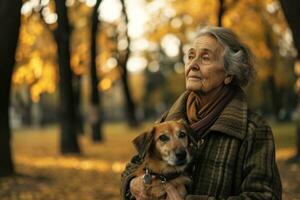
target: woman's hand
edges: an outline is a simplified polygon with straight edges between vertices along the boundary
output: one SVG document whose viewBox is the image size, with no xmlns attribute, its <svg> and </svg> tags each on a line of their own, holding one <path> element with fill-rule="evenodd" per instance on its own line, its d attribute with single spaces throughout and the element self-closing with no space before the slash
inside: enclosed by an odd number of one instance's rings
<svg viewBox="0 0 300 200">
<path fill-rule="evenodd" d="M 146 192 L 145 187 L 142 176 L 137 176 L 139 177 L 133 178 L 130 182 L 130 191 L 132 195 L 137 199 L 135 200 L 149 200 L 149 196 L 148 198 Z"/>
<path fill-rule="evenodd" d="M 165 187 L 165 189 L 167 193 L 167 200 L 183 200 L 183 199 L 173 185 L 169 183 L 167 183 Z"/>
<path fill-rule="evenodd" d="M 165 192 L 160 183 L 161 182 L 153 181 L 157 179 L 154 177 L 152 177 L 152 184 L 146 187 L 144 183 L 144 181 L 143 176 L 139 176 L 131 180 L 130 185 L 130 191 L 132 195 L 137 199 L 135 200 L 150 200 L 151 198 L 150 192 L 153 196 L 154 197 L 159 199 L 165 195 L 166 195 L 166 190 Z"/>
</svg>

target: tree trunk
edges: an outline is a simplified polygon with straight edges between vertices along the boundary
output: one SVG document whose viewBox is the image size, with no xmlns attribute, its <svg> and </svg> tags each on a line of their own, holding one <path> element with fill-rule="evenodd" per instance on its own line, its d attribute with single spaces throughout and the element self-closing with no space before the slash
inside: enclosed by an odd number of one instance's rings
<svg viewBox="0 0 300 200">
<path fill-rule="evenodd" d="M 102 134 L 101 129 L 102 131 L 101 111 L 100 109 L 101 105 L 99 104 L 100 100 L 100 94 L 98 90 L 98 84 L 99 80 L 97 74 L 96 61 L 97 49 L 96 44 L 97 46 L 97 39 L 96 41 L 97 36 L 98 26 L 98 8 L 102 0 L 97 0 L 96 5 L 95 5 L 92 17 L 92 21 L 91 42 L 91 72 L 90 70 L 91 78 L 91 113 L 89 113 L 93 116 L 91 118 L 92 136 L 92 140 L 95 142 L 104 140 L 103 139 Z"/>
<path fill-rule="evenodd" d="M 125 37 L 127 41 L 127 47 L 125 51 L 119 53 L 119 62 L 121 73 L 121 78 L 123 85 L 123 89 L 125 97 L 126 103 L 126 109 L 127 117 L 129 125 L 133 127 L 137 126 L 137 121 L 135 113 L 136 108 L 132 98 L 128 83 L 128 72 L 126 67 L 128 59 L 129 59 L 130 55 L 130 48 L 129 50 L 130 44 L 130 38 L 129 38 L 127 26 L 126 26 L 125 35 Z M 122 8 L 122 13 L 125 20 L 126 25 L 128 24 L 128 18 L 126 10 L 126 8 L 124 0 L 121 0 Z"/>
<path fill-rule="evenodd" d="M 262 17 L 262 20 L 265 27 L 265 40 L 267 47 L 272 51 L 270 52 L 274 52 L 271 57 L 269 61 L 270 73 L 267 80 L 267 83 L 269 87 L 271 97 L 272 105 L 271 104 L 272 114 L 276 117 L 274 118 L 279 119 L 279 111 L 281 107 L 281 96 L 278 96 L 278 88 L 276 84 L 274 76 L 274 72 L 276 68 L 276 60 L 277 54 L 276 56 L 277 46 L 276 48 L 274 41 L 273 43 L 271 32 L 272 34 L 272 28 L 266 18 Z"/>
<path fill-rule="evenodd" d="M 84 132 L 83 123 L 82 114 L 80 109 L 81 85 L 81 76 L 79 75 L 73 74 L 73 82 L 74 96 L 76 119 L 76 130 L 77 134 L 81 134 L 81 136 Z"/>
<path fill-rule="evenodd" d="M 22 119 L 22 123 L 26 126 L 31 126 L 32 124 L 32 103 L 30 91 L 30 86 L 29 84 L 26 88 L 26 95 L 23 99 L 22 103 L 23 103 L 22 107 L 23 107 Z"/>
<path fill-rule="evenodd" d="M 296 49 L 297 49 L 298 53 L 298 61 L 300 58 L 300 20 L 299 22 L 300 14 L 299 10 L 300 6 L 300 1 L 298 0 L 280 0 L 284 14 L 292 32 L 293 37 Z"/>
<path fill-rule="evenodd" d="M 65 1 L 59 0 L 55 0 L 56 6 L 56 10 L 58 17 L 58 26 L 54 33 L 54 37 L 57 44 L 59 69 L 60 81 L 59 87 L 60 91 L 60 118 L 61 128 L 60 149 L 62 154 L 71 153 L 80 153 L 80 150 L 77 138 L 76 129 L 75 123 L 76 123 L 74 95 L 72 84 L 72 73 L 70 65 L 70 30 L 68 18 L 67 13 L 67 9 L 65 5 Z"/>
<path fill-rule="evenodd" d="M 267 80 L 267 84 L 270 91 L 271 100 L 272 104 L 271 107 L 271 111 L 275 118 L 278 119 L 279 116 L 280 104 L 281 97 L 277 95 L 278 93 L 278 89 L 275 82 L 274 75 L 272 74 L 268 76 Z M 274 65 L 270 67 L 275 67 Z M 271 63 L 274 63 L 272 60 Z M 274 59 L 276 58 L 271 58 Z"/>
<path fill-rule="evenodd" d="M 22 1 L 20 0 L 11 1 L 9 0 L 0 0 L 0 25 L 1 29 L 0 34 L 0 89 L 0 153 L 0 177 L 12 175 L 14 172 L 14 167 L 12 159 L 10 142 L 10 138 L 11 133 L 9 123 L 9 115 L 11 80 L 13 69 L 15 62 L 15 53 L 19 34 L 20 20 L 20 12 Z"/>
<path fill-rule="evenodd" d="M 222 18 L 225 12 L 225 9 L 224 0 L 219 0 L 219 4 L 218 15 L 218 26 L 221 27 L 222 27 Z"/>
<path fill-rule="evenodd" d="M 297 50 L 298 54 L 297 59 L 299 63 L 300 59 L 300 14 L 299 10 L 300 6 L 300 1 L 298 0 L 280 0 L 281 5 L 283 9 L 284 14 L 292 32 L 293 37 L 295 46 Z M 297 135 L 297 153 L 294 159 L 300 161 L 300 96 L 298 93 L 298 97 L 297 108 L 298 116 Z"/>
</svg>

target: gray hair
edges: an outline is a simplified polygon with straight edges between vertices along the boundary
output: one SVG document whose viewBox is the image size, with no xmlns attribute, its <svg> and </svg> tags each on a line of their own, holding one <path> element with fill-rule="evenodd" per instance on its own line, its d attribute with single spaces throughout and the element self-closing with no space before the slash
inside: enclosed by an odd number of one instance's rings
<svg viewBox="0 0 300 200">
<path fill-rule="evenodd" d="M 246 86 L 251 78 L 253 78 L 255 74 L 253 63 L 253 56 L 249 48 L 244 44 L 240 41 L 236 34 L 231 31 L 230 29 L 221 27 L 205 27 L 200 30 L 196 36 L 196 38 L 201 36 L 208 35 L 212 36 L 217 39 L 217 40 L 224 48 L 224 67 L 226 72 L 234 77 L 232 83 L 232 84 L 240 86 Z"/>
</svg>

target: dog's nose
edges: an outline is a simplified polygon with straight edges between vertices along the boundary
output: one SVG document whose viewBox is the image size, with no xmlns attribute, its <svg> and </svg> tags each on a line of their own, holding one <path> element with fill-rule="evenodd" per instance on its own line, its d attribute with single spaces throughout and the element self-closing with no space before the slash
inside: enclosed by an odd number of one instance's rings
<svg viewBox="0 0 300 200">
<path fill-rule="evenodd" d="M 177 159 L 181 161 L 186 159 L 186 156 L 187 154 L 185 150 L 182 150 L 175 153 Z"/>
</svg>

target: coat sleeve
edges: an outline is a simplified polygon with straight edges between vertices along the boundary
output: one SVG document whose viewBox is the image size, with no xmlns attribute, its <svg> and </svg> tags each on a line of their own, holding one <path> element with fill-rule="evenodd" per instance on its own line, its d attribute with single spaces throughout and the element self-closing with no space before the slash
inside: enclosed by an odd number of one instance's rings
<svg viewBox="0 0 300 200">
<path fill-rule="evenodd" d="M 138 156 L 140 155 L 135 155 L 135 157 L 134 155 L 129 163 L 128 162 L 125 169 L 121 175 L 121 199 L 124 200 L 128 200 L 135 199 L 131 194 L 129 188 L 130 181 L 135 177 L 133 174 L 142 163 L 142 159 Z M 155 121 L 155 123 L 159 123 L 163 122 L 168 114 L 168 111 L 167 111 L 163 113 L 163 114 L 159 119 Z"/>
<path fill-rule="evenodd" d="M 226 197 L 221 198 L 202 195 L 189 195 L 184 199 L 189 200 L 244 200 L 248 199 L 255 200 L 281 200 L 282 196 L 282 189 L 281 182 L 278 170 L 275 159 L 275 146 L 272 132 L 270 126 L 264 125 L 256 128 L 254 134 L 250 137 L 246 139 L 241 147 L 244 152 L 244 157 L 242 173 L 242 179 L 238 195 Z"/>
<path fill-rule="evenodd" d="M 142 163 L 142 159 L 137 155 L 135 155 L 135 157 L 134 155 L 129 163 L 128 162 L 125 169 L 121 175 L 121 199 L 124 200 L 129 200 L 136 199 L 131 195 L 130 191 L 129 186 L 131 180 L 135 177 L 134 174 L 134 173 L 137 169 Z"/>
</svg>

